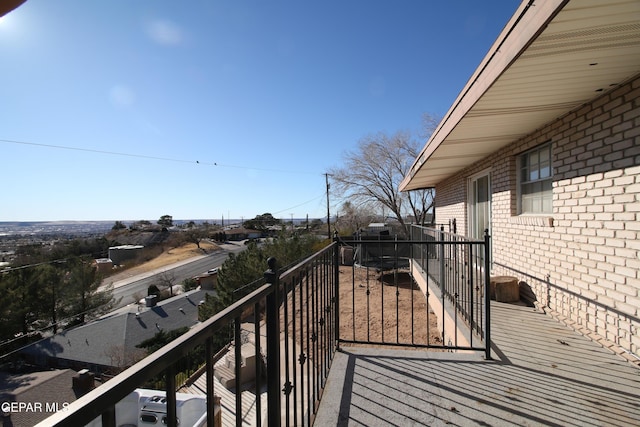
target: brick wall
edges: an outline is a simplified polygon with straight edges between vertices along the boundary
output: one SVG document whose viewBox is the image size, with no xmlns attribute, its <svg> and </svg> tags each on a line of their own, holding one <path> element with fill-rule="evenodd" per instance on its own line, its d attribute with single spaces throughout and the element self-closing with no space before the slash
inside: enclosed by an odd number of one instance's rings
<svg viewBox="0 0 640 427">
<path fill-rule="evenodd" d="M 490 156 L 437 186 L 436 190 L 437 222 L 442 224 L 456 217 L 459 234 L 467 234 L 467 178 L 490 167 L 492 193 L 491 202 L 493 253 L 493 275 L 515 275 L 521 280 L 521 290 L 534 299 L 536 304 L 586 334 L 639 356 L 640 338 L 640 76 L 615 89 Z M 546 216 L 517 216 L 517 192 L 516 171 L 517 157 L 525 151 L 548 141 L 552 141 L 553 163 L 553 213 Z"/>
</svg>

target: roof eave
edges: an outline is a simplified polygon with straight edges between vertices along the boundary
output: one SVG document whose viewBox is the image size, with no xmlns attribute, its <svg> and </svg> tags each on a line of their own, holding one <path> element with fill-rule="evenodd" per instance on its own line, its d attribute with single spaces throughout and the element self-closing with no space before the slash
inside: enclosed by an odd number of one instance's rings
<svg viewBox="0 0 640 427">
<path fill-rule="evenodd" d="M 399 188 L 401 192 L 425 188 L 432 188 L 447 176 L 436 175 L 440 178 L 420 182 L 414 179 L 416 174 L 455 127 L 484 94 L 542 31 L 549 21 L 567 4 L 569 0 L 552 0 L 541 2 L 529 1 L 523 1 L 492 46 L 487 54 L 458 96 L 447 113 L 415 160 L 408 173 L 401 182 Z"/>
</svg>

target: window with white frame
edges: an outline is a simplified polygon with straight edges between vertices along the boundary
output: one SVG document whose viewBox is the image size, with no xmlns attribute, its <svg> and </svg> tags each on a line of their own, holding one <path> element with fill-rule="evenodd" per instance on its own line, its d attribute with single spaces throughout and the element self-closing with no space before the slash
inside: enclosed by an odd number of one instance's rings
<svg viewBox="0 0 640 427">
<path fill-rule="evenodd" d="M 520 155 L 519 160 L 519 214 L 552 214 L 552 160 L 551 143 L 549 143 L 539 146 Z"/>
</svg>

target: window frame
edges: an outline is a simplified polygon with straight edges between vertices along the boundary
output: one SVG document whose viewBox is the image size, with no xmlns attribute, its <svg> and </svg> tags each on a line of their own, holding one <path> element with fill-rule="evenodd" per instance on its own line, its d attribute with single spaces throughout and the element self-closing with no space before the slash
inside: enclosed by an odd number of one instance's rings
<svg viewBox="0 0 640 427">
<path fill-rule="evenodd" d="M 519 154 L 517 158 L 517 215 L 551 215 L 553 212 L 553 159 L 552 142 L 548 141 Z M 536 191 L 527 191 L 528 194 L 534 196 L 527 198 L 534 203 L 538 202 L 540 210 L 531 209 L 525 210 L 525 186 L 529 186 L 533 187 L 538 185 L 542 188 Z M 547 154 L 548 158 L 541 161 L 541 153 Z M 544 210 L 545 205 L 548 205 L 548 210 Z M 525 176 L 530 179 L 525 181 Z M 548 192 L 548 197 L 543 193 Z"/>
</svg>

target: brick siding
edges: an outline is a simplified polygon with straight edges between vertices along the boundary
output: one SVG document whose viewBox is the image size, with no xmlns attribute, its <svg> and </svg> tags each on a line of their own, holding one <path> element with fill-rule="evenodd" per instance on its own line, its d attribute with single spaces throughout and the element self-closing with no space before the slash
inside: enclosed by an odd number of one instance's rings
<svg viewBox="0 0 640 427">
<path fill-rule="evenodd" d="M 521 282 L 521 291 L 529 295 L 536 305 L 606 345 L 612 343 L 632 360 L 628 353 L 639 355 L 640 338 L 640 169 L 640 76 L 504 148 L 435 187 L 437 223 L 445 223 L 455 217 L 459 234 L 467 234 L 467 183 L 469 177 L 490 167 L 491 192 L 492 275 L 515 275 Z M 517 193 L 516 168 L 518 155 L 548 141 L 552 142 L 553 164 L 553 213 L 545 216 L 518 216 L 517 211 Z"/>
</svg>

